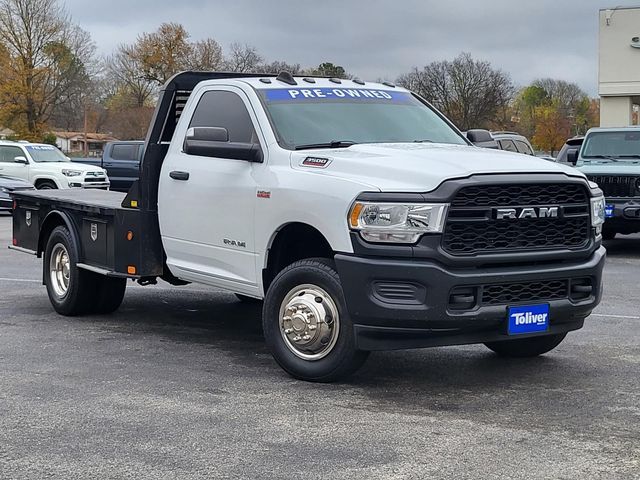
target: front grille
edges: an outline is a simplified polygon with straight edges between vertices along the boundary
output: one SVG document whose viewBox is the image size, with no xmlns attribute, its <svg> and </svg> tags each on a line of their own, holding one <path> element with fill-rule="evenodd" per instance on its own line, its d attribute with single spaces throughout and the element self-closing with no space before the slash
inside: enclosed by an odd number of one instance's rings
<svg viewBox="0 0 640 480">
<path fill-rule="evenodd" d="M 573 302 L 579 302 L 590 299 L 596 293 L 594 279 L 588 276 L 568 279 L 554 279 L 479 285 L 469 285 L 454 287 L 451 291 L 449 297 L 449 310 L 471 310 L 479 306 L 530 304 L 549 302 L 556 300 L 568 299 Z"/>
<path fill-rule="evenodd" d="M 100 177 L 102 178 L 96 177 L 86 177 L 85 180 L 86 183 L 102 183 L 106 182 L 106 177 Z"/>
<path fill-rule="evenodd" d="M 588 178 L 597 184 L 604 193 L 605 197 L 623 198 L 640 197 L 640 176 L 621 176 L 599 175 L 589 175 Z"/>
<path fill-rule="evenodd" d="M 577 184 L 514 184 L 510 185 L 490 185 L 462 187 L 451 202 L 442 242 L 443 249 L 453 255 L 468 255 L 520 251 L 564 249 L 577 249 L 587 246 L 589 239 L 590 227 L 589 197 L 584 186 Z M 505 208 L 550 207 L 556 205 L 561 213 L 558 218 L 544 218 L 496 219 L 494 213 L 494 208 Z"/>
<path fill-rule="evenodd" d="M 482 305 L 496 305 L 543 301 L 568 298 L 568 280 L 548 280 L 534 282 L 491 285 L 484 286 L 482 290 L 481 301 Z"/>
</svg>

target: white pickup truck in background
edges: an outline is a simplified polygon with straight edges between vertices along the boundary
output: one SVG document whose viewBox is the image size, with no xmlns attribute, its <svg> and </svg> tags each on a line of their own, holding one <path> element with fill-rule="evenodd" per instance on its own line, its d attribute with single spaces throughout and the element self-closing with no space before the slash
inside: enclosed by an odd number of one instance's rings
<svg viewBox="0 0 640 480">
<path fill-rule="evenodd" d="M 43 144 L 23 142 L 0 141 L 0 174 L 22 179 L 32 184 L 39 190 L 50 189 L 86 188 L 108 189 L 110 184 L 105 170 L 99 167 L 77 163 L 73 163 L 57 147 L 47 144 Z"/>
<path fill-rule="evenodd" d="M 195 282 L 231 291 L 243 298 L 264 299 L 263 324 L 266 341 L 277 362 L 294 377 L 314 381 L 332 381 L 358 369 L 371 350 L 482 343 L 503 356 L 536 356 L 556 347 L 569 331 L 579 329 L 600 300 L 605 250 L 600 244 L 605 202 L 600 190 L 575 169 L 531 157 L 474 147 L 451 123 L 420 97 L 394 85 L 347 80 L 269 75 L 184 72 L 165 84 L 146 140 L 139 181 L 126 193 L 91 191 L 17 192 L 13 248 L 44 257 L 44 282 L 54 309 L 64 315 L 114 312 L 123 300 L 127 277 L 148 285 L 161 278 L 175 285 Z"/>
</svg>

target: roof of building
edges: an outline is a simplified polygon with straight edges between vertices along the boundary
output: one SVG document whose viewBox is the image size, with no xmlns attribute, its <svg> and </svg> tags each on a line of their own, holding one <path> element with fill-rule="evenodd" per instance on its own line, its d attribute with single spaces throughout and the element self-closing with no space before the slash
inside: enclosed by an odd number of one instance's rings
<svg viewBox="0 0 640 480">
<path fill-rule="evenodd" d="M 108 134 L 99 133 L 91 132 L 86 132 L 86 138 L 91 141 L 113 141 L 118 139 Z M 53 134 L 57 137 L 67 139 L 74 139 L 76 138 L 81 140 L 85 138 L 85 133 L 83 132 L 54 131 Z"/>
</svg>

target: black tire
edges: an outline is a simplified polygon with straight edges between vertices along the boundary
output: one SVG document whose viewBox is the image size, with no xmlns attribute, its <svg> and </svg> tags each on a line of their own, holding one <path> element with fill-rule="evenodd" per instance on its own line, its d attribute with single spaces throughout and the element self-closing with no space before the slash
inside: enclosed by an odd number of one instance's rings
<svg viewBox="0 0 640 480">
<path fill-rule="evenodd" d="M 263 303 L 263 301 L 264 300 L 253 297 L 248 296 L 241 294 L 235 294 L 236 298 L 242 303 L 249 305 L 258 305 Z"/>
<path fill-rule="evenodd" d="M 57 188 L 56 184 L 52 181 L 47 180 L 39 182 L 38 183 L 36 188 L 39 190 L 57 189 Z"/>
<path fill-rule="evenodd" d="M 97 296 L 96 303 L 92 309 L 93 313 L 100 314 L 110 314 L 118 310 L 124 298 L 127 284 L 127 279 L 123 278 L 118 278 L 108 277 L 96 274 L 98 278 L 95 281 Z"/>
<path fill-rule="evenodd" d="M 612 230 L 607 229 L 603 229 L 602 234 L 603 239 L 606 240 L 613 240 L 616 236 L 617 232 Z"/>
<path fill-rule="evenodd" d="M 497 342 L 484 343 L 488 348 L 503 357 L 520 358 L 533 357 L 547 353 L 557 347 L 566 337 L 566 333 L 521 339 L 509 340 Z"/>
<path fill-rule="evenodd" d="M 48 295 L 52 305 L 57 313 L 67 316 L 80 315 L 89 312 L 96 303 L 97 299 L 97 290 L 95 286 L 95 274 L 78 268 L 78 253 L 76 244 L 69 231 L 65 226 L 58 226 L 52 232 L 47 241 L 44 258 L 44 277 Z M 63 246 L 67 253 L 69 262 L 68 273 L 68 287 L 63 294 L 56 291 L 51 271 L 51 259 L 54 249 L 58 250 L 59 244 Z"/>
<path fill-rule="evenodd" d="M 277 363 L 292 376 L 298 379 L 315 382 L 331 382 L 349 375 L 357 370 L 365 361 L 369 352 L 356 350 L 353 325 L 349 317 L 339 277 L 331 260 L 319 258 L 298 261 L 290 265 L 278 274 L 269 287 L 263 306 L 263 329 L 266 342 Z M 285 299 L 297 286 L 309 284 L 319 287 L 326 292 L 337 309 L 339 323 L 333 346 L 321 359 L 307 360 L 296 355 L 285 342 L 280 325 L 280 309 Z"/>
</svg>

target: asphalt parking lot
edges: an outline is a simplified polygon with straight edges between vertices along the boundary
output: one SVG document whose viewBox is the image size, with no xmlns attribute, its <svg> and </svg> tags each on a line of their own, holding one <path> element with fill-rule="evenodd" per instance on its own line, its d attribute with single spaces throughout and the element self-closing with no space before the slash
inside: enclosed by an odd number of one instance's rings
<svg viewBox="0 0 640 480">
<path fill-rule="evenodd" d="M 640 478 L 640 235 L 609 241 L 605 299 L 583 329 L 570 335 L 560 347 L 542 358 L 506 361 L 498 358 L 481 345 L 373 354 L 361 372 L 342 384 L 320 385 L 291 380 L 271 359 L 261 337 L 260 308 L 242 305 L 231 295 L 198 287 L 130 287 L 120 312 L 106 317 L 64 318 L 53 313 L 40 279 L 42 266 L 36 258 L 6 249 L 10 241 L 10 216 L 0 215 L 0 479 L 41 478 L 399 478 L 547 478 L 551 479 Z"/>
</svg>

